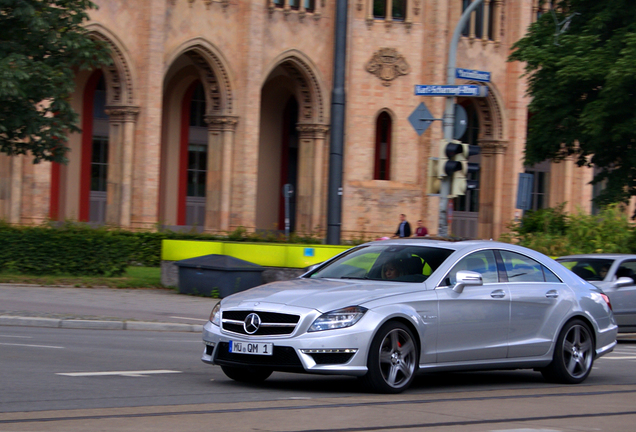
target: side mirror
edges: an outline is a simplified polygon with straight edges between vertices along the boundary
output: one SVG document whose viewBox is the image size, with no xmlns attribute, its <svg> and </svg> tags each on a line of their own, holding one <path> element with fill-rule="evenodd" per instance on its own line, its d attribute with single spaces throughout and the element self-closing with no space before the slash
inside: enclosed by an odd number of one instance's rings
<svg viewBox="0 0 636 432">
<path fill-rule="evenodd" d="M 629 277 L 620 277 L 613 285 L 617 288 L 633 285 L 635 284 L 633 279 Z"/>
<path fill-rule="evenodd" d="M 483 280 L 481 274 L 473 271 L 462 270 L 457 272 L 456 277 L 457 283 L 453 286 L 452 290 L 458 293 L 463 292 L 465 286 L 479 286 L 483 285 Z"/>
</svg>

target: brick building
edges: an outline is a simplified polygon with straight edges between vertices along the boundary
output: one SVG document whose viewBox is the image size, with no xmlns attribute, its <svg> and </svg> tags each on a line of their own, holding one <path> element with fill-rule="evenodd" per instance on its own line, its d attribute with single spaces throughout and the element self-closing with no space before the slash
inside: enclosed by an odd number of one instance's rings
<svg viewBox="0 0 636 432">
<path fill-rule="evenodd" d="M 197 226 L 213 233 L 237 228 L 283 229 L 282 184 L 294 185 L 291 224 L 296 232 L 324 232 L 326 224 L 331 90 L 333 72 L 335 1 L 329 0 L 95 0 L 99 6 L 86 26 L 92 37 L 108 42 L 114 62 L 106 69 L 79 73 L 72 103 L 81 118 L 82 133 L 70 136 L 69 165 L 32 164 L 30 158 L 0 156 L 0 219 L 23 225 L 65 219 L 111 224 L 132 229 Z M 414 97 L 415 84 L 445 84 L 448 45 L 456 23 L 470 0 L 349 0 L 342 237 L 391 235 L 402 212 L 412 223 L 421 218 L 432 233 L 437 231 L 439 197 L 427 195 L 428 157 L 437 156 L 442 132 L 438 121 L 419 137 L 407 119 L 420 102 L 425 102 L 435 117 L 443 116 L 444 98 Z M 511 47 L 538 14 L 537 0 L 485 0 L 463 33 L 458 49 L 457 66 L 492 72 L 487 98 L 457 98 L 468 114 L 468 126 L 462 141 L 480 145 L 480 189 L 454 201 L 453 234 L 481 238 L 497 238 L 516 215 L 518 174 L 528 170 L 534 173 L 533 204 L 535 208 L 567 203 L 565 208 L 591 210 L 591 170 L 578 168 L 570 161 L 525 168 L 522 162 L 528 115 L 522 64 L 506 62 Z"/>
</svg>

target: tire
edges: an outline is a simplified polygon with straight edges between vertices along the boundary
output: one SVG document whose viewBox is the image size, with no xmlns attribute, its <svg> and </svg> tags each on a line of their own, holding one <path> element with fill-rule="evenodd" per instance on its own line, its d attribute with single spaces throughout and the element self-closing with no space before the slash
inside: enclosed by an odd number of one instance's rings
<svg viewBox="0 0 636 432">
<path fill-rule="evenodd" d="M 370 390 L 380 393 L 399 393 L 407 389 L 413 380 L 418 368 L 418 347 L 412 332 L 406 325 L 398 322 L 388 322 L 381 327 L 374 338 L 371 344 L 367 362 L 368 372 L 361 378 L 363 382 Z"/>
<path fill-rule="evenodd" d="M 541 371 L 545 379 L 551 382 L 567 384 L 577 384 L 583 382 L 588 376 L 592 368 L 595 353 L 594 346 L 595 346 L 594 339 L 588 325 L 580 320 L 576 319 L 569 322 L 565 325 L 558 337 L 552 361 L 546 368 Z"/>
<path fill-rule="evenodd" d="M 225 375 L 231 379 L 239 382 L 252 383 L 259 383 L 265 381 L 273 372 L 271 369 L 254 367 L 241 367 L 227 366 L 223 365 L 221 367 Z"/>
</svg>

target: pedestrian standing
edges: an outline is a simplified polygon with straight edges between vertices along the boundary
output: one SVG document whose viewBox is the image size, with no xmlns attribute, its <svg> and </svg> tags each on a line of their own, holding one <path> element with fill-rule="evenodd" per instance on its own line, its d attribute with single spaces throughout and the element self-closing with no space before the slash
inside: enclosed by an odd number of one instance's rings
<svg viewBox="0 0 636 432">
<path fill-rule="evenodd" d="M 411 235 L 411 228 L 409 223 L 406 219 L 406 215 L 404 214 L 400 214 L 400 223 L 397 230 L 394 235 L 393 237 L 396 238 L 401 238 L 410 237 Z"/>
<path fill-rule="evenodd" d="M 428 231 L 426 227 L 423 226 L 422 220 L 418 220 L 417 223 L 417 227 L 415 232 L 415 236 L 418 237 L 424 237 L 428 235 Z"/>
</svg>

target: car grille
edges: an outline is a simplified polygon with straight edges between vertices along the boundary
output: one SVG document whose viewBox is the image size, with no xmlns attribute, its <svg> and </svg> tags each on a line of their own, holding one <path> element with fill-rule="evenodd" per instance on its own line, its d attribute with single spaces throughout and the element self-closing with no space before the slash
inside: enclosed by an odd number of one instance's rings
<svg viewBox="0 0 636 432">
<path fill-rule="evenodd" d="M 270 312 L 257 312 L 249 311 L 224 311 L 222 314 L 222 329 L 226 331 L 243 335 L 256 336 L 285 335 L 292 334 L 300 318 L 298 315 L 294 315 Z M 261 321 L 260 327 L 255 333 L 249 334 L 245 331 L 244 322 L 247 316 L 252 313 L 256 313 L 259 317 Z"/>
<path fill-rule="evenodd" d="M 225 342 L 220 342 L 217 351 L 215 363 L 222 365 L 243 365 L 269 367 L 281 370 L 287 370 L 302 369 L 302 365 L 294 349 L 290 347 L 280 346 L 274 346 L 273 352 L 271 356 L 229 353 L 229 343 Z"/>
</svg>

